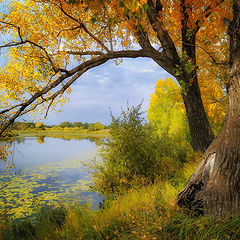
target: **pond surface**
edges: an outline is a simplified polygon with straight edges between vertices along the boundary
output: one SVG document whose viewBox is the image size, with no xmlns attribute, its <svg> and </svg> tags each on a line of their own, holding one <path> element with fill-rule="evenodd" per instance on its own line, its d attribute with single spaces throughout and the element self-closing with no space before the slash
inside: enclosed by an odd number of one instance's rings
<svg viewBox="0 0 240 240">
<path fill-rule="evenodd" d="M 57 203 L 76 203 L 89 202 L 93 207 L 97 208 L 102 198 L 90 190 L 89 186 L 91 183 L 91 174 L 88 165 L 97 155 L 98 145 L 102 145 L 103 139 L 95 138 L 76 138 L 72 139 L 68 137 L 68 139 L 38 136 L 39 137 L 30 137 L 18 138 L 11 142 L 11 147 L 12 153 L 8 158 L 6 163 L 1 162 L 0 173 L 0 210 L 6 214 L 15 218 L 20 218 L 31 214 L 40 206 L 44 204 L 52 205 Z M 8 166 L 11 166 L 10 170 Z"/>
</svg>

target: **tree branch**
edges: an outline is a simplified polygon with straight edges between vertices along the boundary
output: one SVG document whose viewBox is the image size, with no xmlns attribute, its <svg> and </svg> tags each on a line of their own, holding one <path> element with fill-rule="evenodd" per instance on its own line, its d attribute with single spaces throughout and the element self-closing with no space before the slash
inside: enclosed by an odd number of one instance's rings
<svg viewBox="0 0 240 240">
<path fill-rule="evenodd" d="M 31 111 L 26 108 L 28 107 L 33 103 L 40 97 L 49 92 L 60 84 L 66 79 L 71 76 L 73 76 L 62 88 L 52 95 L 51 99 L 47 98 L 41 100 L 43 101 L 50 100 L 62 93 L 74 82 L 85 72 L 90 69 L 100 65 L 106 62 L 111 59 L 124 57 L 128 58 L 147 57 L 151 57 L 152 53 L 151 51 L 145 50 L 131 50 L 127 51 L 121 51 L 111 52 L 97 57 L 93 59 L 87 61 L 83 63 L 57 78 L 57 79 L 37 92 L 30 98 L 25 102 L 20 105 L 15 105 L 15 108 L 19 106 L 22 106 L 16 112 L 6 123 L 3 127 L 0 132 L 0 137 L 4 131 L 14 122 L 17 117 L 24 114 L 29 111 Z M 37 107 L 36 103 L 34 106 Z M 13 110 L 13 107 L 10 109 Z"/>
<path fill-rule="evenodd" d="M 201 18 L 197 20 L 195 24 L 196 26 L 193 31 L 196 34 L 200 28 L 200 22 L 201 24 L 204 20 L 204 19 L 209 17 L 212 13 L 212 7 L 211 2 L 209 6 L 205 8 L 203 15 L 203 18 L 201 15 Z M 216 5 L 216 7 L 220 5 L 223 1 L 224 3 L 224 0 L 219 0 Z"/>
<path fill-rule="evenodd" d="M 67 54 L 74 55 L 82 56 L 91 55 L 91 56 L 94 55 L 104 55 L 104 53 L 100 51 L 86 51 L 82 52 L 76 51 L 66 51 Z"/>
<path fill-rule="evenodd" d="M 164 14 L 162 12 L 162 5 L 160 0 L 157 0 L 156 4 L 156 8 L 152 0 L 148 0 L 147 2 L 148 6 L 147 11 L 147 15 L 150 23 L 154 31 L 155 31 L 164 51 L 165 51 L 168 58 L 175 62 L 179 60 L 179 57 L 175 46 L 168 32 L 168 31 L 163 28 L 163 23 L 158 20 L 160 14 Z"/>
<path fill-rule="evenodd" d="M 110 50 L 105 46 L 103 42 L 91 33 L 87 28 L 82 21 L 75 18 L 71 15 L 66 12 L 63 8 L 61 4 L 60 5 L 60 6 L 55 3 L 52 3 L 55 5 L 61 10 L 64 15 L 71 19 L 79 24 L 79 28 L 81 28 L 93 39 L 104 49 L 108 52 L 110 52 Z"/>
</svg>

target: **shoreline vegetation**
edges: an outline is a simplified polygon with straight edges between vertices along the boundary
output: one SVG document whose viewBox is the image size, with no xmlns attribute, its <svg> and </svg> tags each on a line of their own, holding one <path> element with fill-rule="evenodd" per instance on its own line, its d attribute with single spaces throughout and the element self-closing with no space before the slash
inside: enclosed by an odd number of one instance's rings
<svg viewBox="0 0 240 240">
<path fill-rule="evenodd" d="M 126 111 L 122 110 L 120 117 L 112 117 L 112 122 L 109 129 L 82 129 L 82 127 L 52 127 L 47 128 L 42 125 L 37 127 L 12 131 L 20 137 L 37 136 L 72 138 L 97 137 L 107 137 L 106 141 L 101 142 L 100 155 L 103 161 L 90 163 L 89 168 L 92 173 L 93 181 L 90 188 L 105 198 L 99 205 L 99 209 L 95 210 L 91 209 L 91 205 L 87 203 L 79 205 L 72 202 L 59 203 L 49 206 L 33 206 L 35 214 L 31 217 L 27 217 L 20 219 L 10 219 L 5 212 L 0 210 L 0 239 L 5 240 L 124 240 L 217 240 L 240 239 L 240 216 L 229 216 L 219 219 L 197 215 L 186 209 L 176 206 L 176 197 L 191 176 L 201 160 L 202 153 L 192 151 L 186 128 L 180 128 L 179 132 L 171 133 L 157 130 L 155 126 L 145 122 L 140 113 L 141 105 L 132 108 L 128 107 Z"/>
<path fill-rule="evenodd" d="M 54 137 L 62 137 L 60 136 L 66 137 L 68 136 L 73 138 L 76 137 L 82 138 L 87 137 L 94 137 L 98 138 L 107 137 L 109 136 L 109 129 L 105 129 L 93 131 L 90 131 L 86 129 L 81 129 L 63 128 L 65 129 L 57 128 L 47 128 L 49 129 L 41 130 L 35 129 L 17 130 L 13 130 L 13 137 L 28 137 L 35 136 Z"/>
<path fill-rule="evenodd" d="M 0 140 L 12 139 L 18 137 L 26 137 L 37 136 L 52 137 L 69 138 L 71 137 L 80 139 L 86 137 L 92 137 L 101 138 L 105 137 L 105 138 L 109 136 L 109 131 L 108 126 L 103 125 L 99 122 L 93 123 L 88 123 L 76 122 L 72 123 L 68 121 L 64 121 L 58 125 L 45 125 L 41 122 L 36 123 L 32 122 L 17 122 L 12 125 L 10 130 L 2 137 L 1 136 Z"/>
</svg>

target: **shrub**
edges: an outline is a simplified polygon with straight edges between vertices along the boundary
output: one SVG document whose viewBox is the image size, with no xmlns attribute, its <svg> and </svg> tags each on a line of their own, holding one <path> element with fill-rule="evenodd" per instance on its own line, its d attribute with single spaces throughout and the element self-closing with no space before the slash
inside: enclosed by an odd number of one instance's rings
<svg viewBox="0 0 240 240">
<path fill-rule="evenodd" d="M 23 240 L 21 239 L 28 240 L 32 240 L 36 239 L 36 231 L 32 223 L 29 219 L 25 219 L 27 220 L 22 220 L 18 222 L 12 224 L 11 228 L 3 232 L 2 237 L 1 239 L 4 240 Z"/>
<path fill-rule="evenodd" d="M 185 144 L 183 146 L 176 144 L 176 140 L 171 138 L 168 136 L 158 136 L 153 127 L 145 122 L 140 111 L 141 107 L 141 104 L 135 107 L 127 107 L 126 111 L 122 110 L 120 117 L 115 118 L 112 114 L 112 122 L 110 128 L 110 137 L 103 145 L 100 151 L 100 155 L 102 158 L 102 162 L 95 162 L 94 165 L 93 181 L 94 181 L 92 188 L 99 193 L 106 195 L 114 193 L 120 193 L 132 187 L 152 182 L 157 177 L 163 180 L 173 177 L 176 171 L 186 160 L 188 151 L 191 151 L 191 147 Z"/>
</svg>

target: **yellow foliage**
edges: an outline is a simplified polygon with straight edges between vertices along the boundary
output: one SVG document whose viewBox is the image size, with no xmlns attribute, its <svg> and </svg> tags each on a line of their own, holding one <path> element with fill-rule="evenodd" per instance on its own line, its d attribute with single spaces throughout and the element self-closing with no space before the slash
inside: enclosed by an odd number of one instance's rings
<svg viewBox="0 0 240 240">
<path fill-rule="evenodd" d="M 187 126 L 186 114 L 180 90 L 175 81 L 170 78 L 166 78 L 164 82 L 160 78 L 156 84 L 155 92 L 151 96 L 150 103 L 148 111 L 148 118 L 151 123 L 157 126 L 159 134 L 168 134 L 171 136 L 182 134 L 182 135 L 186 134 L 186 124 Z M 202 95 L 203 103 L 209 119 L 215 134 L 219 131 L 225 114 L 225 107 L 226 103 L 225 96 L 224 92 L 221 86 L 221 83 L 215 80 L 207 81 L 204 77 L 208 77 L 202 73 L 200 76 L 200 88 Z"/>
<path fill-rule="evenodd" d="M 0 14 L 0 34 L 11 35 L 12 44 L 23 41 L 27 42 L 10 48 L 7 56 L 8 60 L 4 68 L 0 70 L 0 97 L 3 109 L 14 105 L 14 103 L 25 102 L 32 96 L 60 77 L 60 73 L 56 69 L 66 69 L 74 59 L 77 64 L 81 64 L 95 57 L 96 54 L 72 54 L 68 51 L 77 53 L 82 52 L 101 52 L 100 56 L 111 50 L 125 50 L 134 49 L 138 40 L 137 31 L 143 29 L 152 44 L 159 46 L 158 36 L 149 22 L 146 12 L 147 0 L 115 0 L 101 1 L 97 0 L 85 1 L 76 1 L 72 4 L 67 0 L 37 1 L 33 0 L 21 1 L 13 0 L 7 5 L 2 0 L 0 3 L 2 7 L 8 7 L 8 15 Z M 206 0 L 195 1 L 185 0 L 192 12 L 188 12 L 189 16 L 188 29 L 195 27 L 196 20 L 200 19 L 199 26 L 207 26 L 200 29 L 196 39 L 197 53 L 197 64 L 208 73 L 210 68 L 206 68 L 210 54 L 214 50 L 217 59 L 227 56 L 228 51 L 224 25 L 219 23 L 224 16 L 228 17 L 230 14 L 229 7 L 231 0 L 217 6 L 217 0 L 210 1 L 210 7 L 214 11 L 208 19 L 204 19 Z M 158 18 L 163 26 L 168 32 L 180 56 L 181 54 L 181 34 L 182 14 L 180 1 L 161 1 L 163 14 L 159 14 Z M 42 105 L 42 108 L 31 106 L 33 114 L 46 112 L 50 103 L 52 110 L 66 101 L 66 96 L 61 93 L 50 102 L 40 103 L 44 99 L 38 98 L 37 104 Z M 216 122 L 217 118 L 223 110 L 211 105 L 207 110 L 212 119 Z M 202 89 L 209 85 L 208 82 L 214 78 L 203 77 Z M 44 95 L 45 99 L 56 92 L 55 86 Z M 151 97 L 155 99 L 165 91 L 160 86 L 156 86 L 160 92 Z M 212 89 L 218 89 L 214 84 L 204 92 L 212 93 Z M 172 84 L 170 80 L 166 80 L 167 84 Z M 210 103 L 205 101 L 205 108 Z M 210 73 L 216 73 L 212 68 Z M 217 73 L 223 71 L 217 68 Z M 65 93 L 71 93 L 70 88 Z M 214 97 L 219 93 L 214 91 Z M 11 110 L 9 116 L 15 113 Z"/>
<path fill-rule="evenodd" d="M 156 84 L 155 93 L 151 95 L 150 103 L 148 111 L 148 118 L 151 123 L 157 126 L 159 134 L 166 134 L 171 136 L 178 135 L 182 133 L 184 136 L 183 129 L 184 121 L 186 121 L 184 107 L 182 98 L 180 92 L 180 90 L 175 81 L 170 78 L 166 78 L 164 82 L 160 78 Z"/>
</svg>

